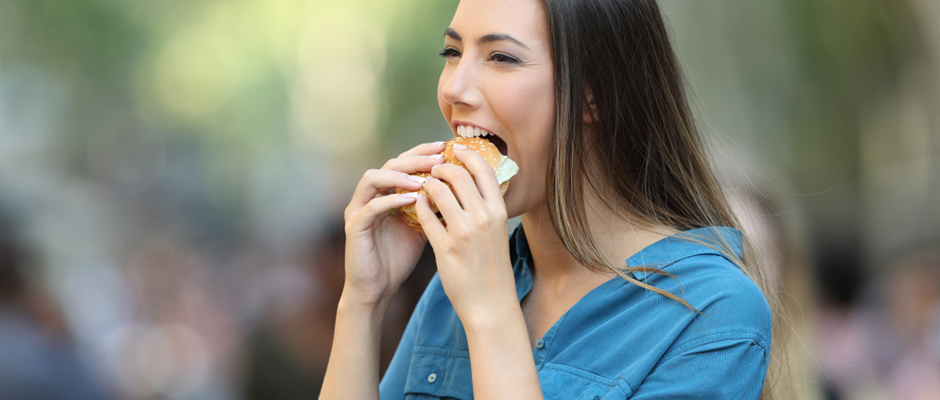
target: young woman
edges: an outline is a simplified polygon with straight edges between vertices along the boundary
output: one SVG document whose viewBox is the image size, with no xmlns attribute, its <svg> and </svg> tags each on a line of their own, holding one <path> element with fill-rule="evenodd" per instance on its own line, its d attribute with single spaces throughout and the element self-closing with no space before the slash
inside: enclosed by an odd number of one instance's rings
<svg viewBox="0 0 940 400">
<path fill-rule="evenodd" d="M 364 175 L 346 211 L 346 282 L 338 310 L 335 339 L 320 399 L 551 399 L 774 398 L 776 379 L 767 379 L 772 352 L 773 315 L 777 305 L 759 270 L 744 254 L 748 246 L 708 165 L 685 98 L 682 78 L 655 0 L 462 0 L 444 37 L 444 67 L 437 92 L 442 113 L 456 134 L 459 126 L 473 126 L 494 134 L 520 169 L 503 198 L 491 168 L 472 150 L 456 150 L 469 173 L 434 156 L 445 147 L 440 143 L 422 144 Z M 382 320 L 391 298 L 414 267 L 427 239 L 434 249 L 438 271 L 418 305 L 380 386 L 378 354 Z M 416 233 L 389 211 L 415 202 L 425 234 Z M 438 206 L 448 225 L 440 224 L 423 196 L 391 194 L 394 188 L 417 190 L 423 187 Z M 520 215 L 522 223 L 508 239 L 507 218 Z M 429 170 L 432 176 L 424 181 L 408 174 Z"/>
</svg>

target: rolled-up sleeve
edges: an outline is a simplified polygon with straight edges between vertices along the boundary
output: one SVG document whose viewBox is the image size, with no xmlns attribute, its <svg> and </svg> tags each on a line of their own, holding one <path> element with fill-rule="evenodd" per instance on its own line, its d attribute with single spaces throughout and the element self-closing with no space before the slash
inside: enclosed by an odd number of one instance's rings
<svg viewBox="0 0 940 400">
<path fill-rule="evenodd" d="M 767 371 L 768 348 L 751 339 L 745 338 L 721 338 L 690 346 L 664 358 L 654 369 L 635 391 L 631 399 L 638 400 L 661 399 L 756 399 L 760 397 Z"/>
</svg>

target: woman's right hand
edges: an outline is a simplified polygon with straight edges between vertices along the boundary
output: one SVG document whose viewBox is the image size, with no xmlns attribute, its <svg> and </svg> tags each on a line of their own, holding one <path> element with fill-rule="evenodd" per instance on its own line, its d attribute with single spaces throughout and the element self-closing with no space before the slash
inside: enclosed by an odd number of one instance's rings
<svg viewBox="0 0 940 400">
<path fill-rule="evenodd" d="M 394 188 L 401 188 L 416 191 L 423 187 L 423 179 L 408 175 L 418 172 L 428 172 L 433 166 L 444 162 L 443 157 L 438 155 L 444 150 L 443 141 L 419 145 L 390 160 L 380 169 L 370 169 L 363 175 L 344 214 L 346 239 L 345 258 L 345 277 L 344 297 L 366 306 L 373 306 L 390 299 L 413 270 L 424 248 L 427 238 L 407 225 L 399 215 L 392 214 L 391 210 L 415 203 L 414 193 L 394 194 Z"/>
</svg>

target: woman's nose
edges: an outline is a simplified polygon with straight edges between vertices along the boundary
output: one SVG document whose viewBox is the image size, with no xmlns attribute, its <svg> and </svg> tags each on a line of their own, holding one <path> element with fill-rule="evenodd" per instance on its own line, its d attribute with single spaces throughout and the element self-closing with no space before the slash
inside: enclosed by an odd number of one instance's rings
<svg viewBox="0 0 940 400">
<path fill-rule="evenodd" d="M 482 103 L 483 97 L 479 87 L 480 71 L 465 56 L 453 69 L 449 77 L 448 76 L 442 89 L 442 94 L 445 100 L 453 107 L 459 107 L 478 108 Z"/>
</svg>

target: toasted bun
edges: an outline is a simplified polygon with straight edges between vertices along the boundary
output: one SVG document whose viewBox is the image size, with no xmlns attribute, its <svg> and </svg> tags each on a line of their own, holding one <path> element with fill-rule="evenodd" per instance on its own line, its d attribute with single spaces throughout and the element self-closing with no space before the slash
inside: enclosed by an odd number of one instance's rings
<svg viewBox="0 0 940 400">
<path fill-rule="evenodd" d="M 465 138 L 463 137 L 457 137 L 446 142 L 443 153 L 445 162 L 467 169 L 465 165 L 457 159 L 454 150 L 455 144 L 461 144 L 481 155 L 484 159 L 495 171 L 499 167 L 502 157 L 502 155 L 494 144 L 488 140 L 478 137 Z M 411 227 L 419 232 L 423 232 L 417 214 L 414 203 L 399 209 L 402 219 Z M 438 214 L 438 218 L 445 227 L 446 223 L 440 214 L 436 205 L 424 189 L 420 189 L 416 193 L 425 195 L 430 201 L 430 207 L 432 211 Z M 500 185 L 501 191 L 504 195 L 508 188 L 509 180 Z M 425 178 L 429 177 L 430 173 L 422 172 L 411 175 Z M 405 189 L 397 188 L 396 193 L 401 194 L 411 192 Z M 444 182 L 453 192 L 453 187 L 446 181 Z"/>
<path fill-rule="evenodd" d="M 465 168 L 464 164 L 458 160 L 455 154 L 454 147 L 457 143 L 463 145 L 470 149 L 475 151 L 482 156 L 487 163 L 495 170 L 499 167 L 502 155 L 494 144 L 488 140 L 478 137 L 471 137 L 469 138 L 459 137 L 450 140 L 445 143 L 444 157 L 446 162 Z"/>
</svg>

